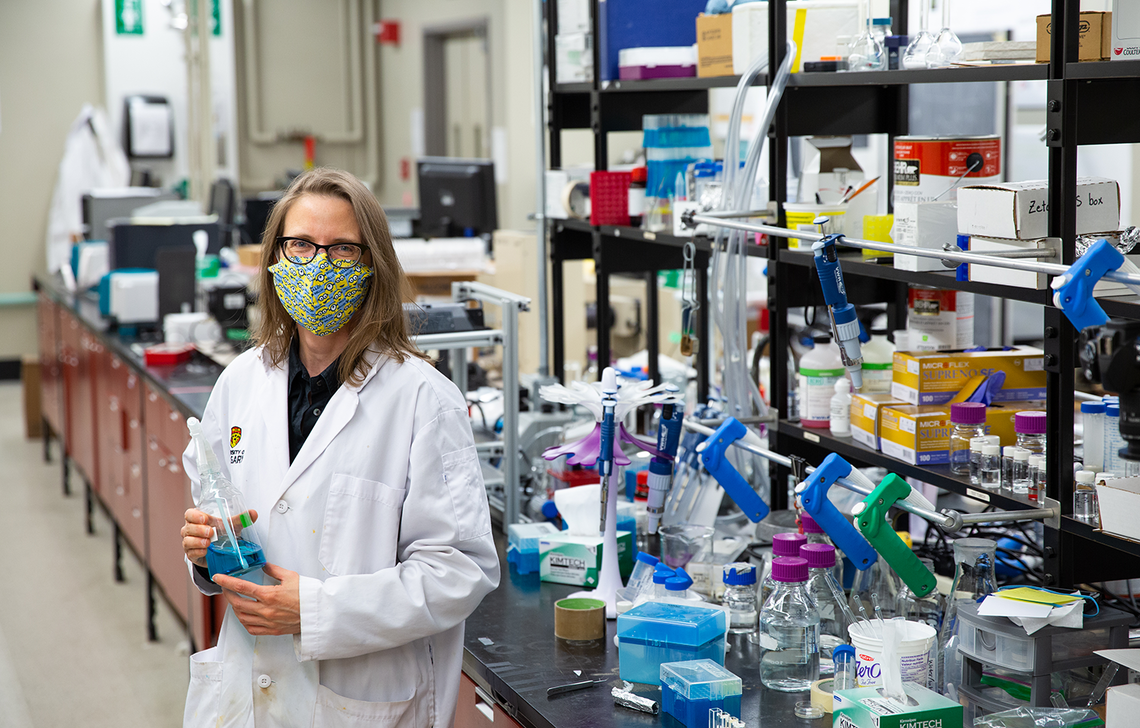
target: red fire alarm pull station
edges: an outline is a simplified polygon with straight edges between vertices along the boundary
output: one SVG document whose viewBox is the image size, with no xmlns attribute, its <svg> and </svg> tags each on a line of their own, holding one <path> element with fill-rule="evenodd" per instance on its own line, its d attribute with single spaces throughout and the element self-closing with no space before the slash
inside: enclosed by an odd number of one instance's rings
<svg viewBox="0 0 1140 728">
<path fill-rule="evenodd" d="M 396 20 L 382 20 L 375 24 L 376 43 L 381 44 L 387 44 L 395 46 L 399 46 L 400 40 L 400 21 Z"/>
</svg>

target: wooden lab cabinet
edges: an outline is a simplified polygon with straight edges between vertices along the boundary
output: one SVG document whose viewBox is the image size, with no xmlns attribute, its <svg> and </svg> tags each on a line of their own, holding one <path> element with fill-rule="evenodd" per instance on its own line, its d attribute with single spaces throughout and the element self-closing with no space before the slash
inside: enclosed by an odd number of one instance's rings
<svg viewBox="0 0 1140 728">
<path fill-rule="evenodd" d="M 512 718 L 465 673 L 461 673 L 459 692 L 454 724 L 454 728 L 522 728 L 522 725 Z"/>
<path fill-rule="evenodd" d="M 95 359 L 104 348 L 70 311 L 60 310 L 61 335 L 60 339 L 65 409 L 65 422 L 64 435 L 65 451 L 95 492 L 99 492 L 97 461 L 98 456 L 95 432 Z"/>
<path fill-rule="evenodd" d="M 117 355 L 105 350 L 99 358 L 96 389 L 97 396 L 96 417 L 98 428 L 99 475 L 102 501 L 137 554 L 146 559 L 144 507 L 142 402 L 141 385 L 138 376 Z"/>
<path fill-rule="evenodd" d="M 41 368 L 41 400 L 42 414 L 53 433 L 62 440 L 64 431 L 63 408 L 63 377 L 59 343 L 60 335 L 60 308 L 45 295 L 41 293 L 38 298 L 37 310 L 39 343 L 38 351 Z"/>
</svg>

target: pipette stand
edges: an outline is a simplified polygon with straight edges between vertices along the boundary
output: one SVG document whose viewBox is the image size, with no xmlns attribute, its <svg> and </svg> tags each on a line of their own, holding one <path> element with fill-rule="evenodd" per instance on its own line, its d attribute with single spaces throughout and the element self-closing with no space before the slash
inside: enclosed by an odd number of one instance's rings
<svg viewBox="0 0 1140 728">
<path fill-rule="evenodd" d="M 617 535 L 617 496 L 619 484 L 616 468 L 610 476 L 607 501 L 604 506 L 606 509 L 605 530 L 603 534 L 602 555 L 602 563 L 598 578 L 598 586 L 593 590 L 577 592 L 569 596 L 572 598 L 586 597 L 606 601 L 606 619 L 617 619 L 617 591 L 623 587 L 618 558 Z"/>
</svg>

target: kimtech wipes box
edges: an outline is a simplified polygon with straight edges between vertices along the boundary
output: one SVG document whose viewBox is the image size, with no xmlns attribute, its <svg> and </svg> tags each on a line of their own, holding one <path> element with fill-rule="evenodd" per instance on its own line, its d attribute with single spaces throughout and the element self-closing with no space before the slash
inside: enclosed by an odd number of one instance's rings
<svg viewBox="0 0 1140 728">
<path fill-rule="evenodd" d="M 579 586 L 595 587 L 601 566 L 603 549 L 601 536 L 573 536 L 564 532 L 541 537 L 539 544 L 539 573 L 542 581 Z M 627 578 L 633 569 L 633 541 L 631 532 L 618 530 L 617 535 L 618 558 L 621 575 Z"/>
<path fill-rule="evenodd" d="M 974 352 L 950 351 L 918 352 L 896 352 L 894 356 L 891 394 L 908 403 L 922 405 L 946 404 L 972 378 L 980 375 L 987 376 L 1001 370 L 1006 376 L 1002 389 L 997 391 L 993 399 L 994 403 L 1044 399 L 1046 385 L 1043 351 L 1030 347 L 1019 347 L 1009 351 L 993 350 Z"/>
<path fill-rule="evenodd" d="M 853 440 L 875 450 L 880 450 L 880 429 L 881 413 L 886 406 L 906 404 L 894 396 L 887 393 L 852 394 L 850 413 L 850 425 Z"/>
<path fill-rule="evenodd" d="M 883 697 L 878 687 L 858 688 L 836 692 L 833 698 L 833 728 L 963 728 L 963 706 L 914 682 L 905 682 L 902 687 L 910 700 L 904 705 Z"/>
</svg>

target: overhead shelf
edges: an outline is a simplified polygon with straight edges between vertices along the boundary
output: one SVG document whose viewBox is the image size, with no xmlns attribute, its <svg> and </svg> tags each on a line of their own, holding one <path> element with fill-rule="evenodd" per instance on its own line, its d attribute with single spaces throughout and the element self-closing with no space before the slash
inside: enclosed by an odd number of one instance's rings
<svg viewBox="0 0 1140 728">
<path fill-rule="evenodd" d="M 1073 534 L 1131 555 L 1140 557 L 1140 542 L 1117 536 L 1099 530 L 1090 525 L 1075 519 L 1070 516 L 1061 516 L 1061 528 L 1062 532 Z"/>
<path fill-rule="evenodd" d="M 1135 78 L 1140 77 L 1140 60 L 1085 62 L 1070 63 L 1066 64 L 1065 74 L 1067 78 L 1084 80 L 1118 78 Z"/>
</svg>

